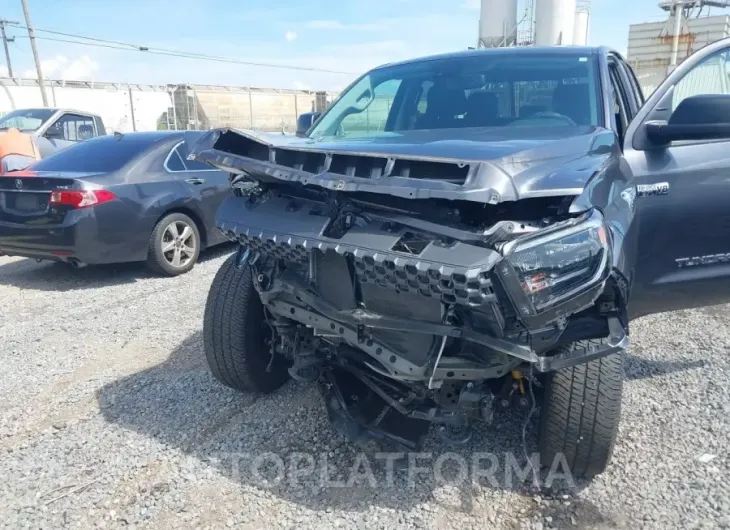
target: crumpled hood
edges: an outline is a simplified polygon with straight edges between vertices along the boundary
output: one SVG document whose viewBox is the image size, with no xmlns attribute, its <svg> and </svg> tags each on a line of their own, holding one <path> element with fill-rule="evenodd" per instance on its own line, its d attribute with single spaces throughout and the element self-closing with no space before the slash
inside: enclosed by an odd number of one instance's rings
<svg viewBox="0 0 730 530">
<path fill-rule="evenodd" d="M 410 198 L 445 198 L 493 203 L 530 197 L 580 194 L 588 181 L 606 162 L 607 157 L 618 150 L 613 132 L 602 128 L 572 127 L 501 127 L 478 129 L 471 128 L 380 133 L 374 137 L 351 138 L 346 137 L 314 139 L 247 131 L 220 129 L 209 132 L 191 148 L 194 157 L 223 169 L 255 175 L 262 172 L 275 178 L 319 185 L 340 191 L 364 191 L 390 194 Z M 415 172 L 408 178 L 385 170 L 382 178 L 358 177 L 358 170 L 334 171 L 334 164 L 328 166 L 330 171 L 301 171 L 304 166 L 292 164 L 285 168 L 273 152 L 297 153 L 321 153 L 330 158 L 339 154 L 370 159 L 380 157 L 384 160 L 453 163 L 455 172 L 469 166 L 462 183 L 445 178 L 441 180 L 421 177 Z"/>
</svg>

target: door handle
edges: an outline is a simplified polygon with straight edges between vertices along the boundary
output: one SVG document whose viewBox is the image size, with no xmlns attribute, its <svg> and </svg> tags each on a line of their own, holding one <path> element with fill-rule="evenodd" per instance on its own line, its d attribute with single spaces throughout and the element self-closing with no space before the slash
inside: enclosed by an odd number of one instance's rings
<svg viewBox="0 0 730 530">
<path fill-rule="evenodd" d="M 205 181 L 204 179 L 196 178 L 192 178 L 190 179 L 186 179 L 186 182 L 190 184 L 197 185 L 203 184 Z"/>
</svg>

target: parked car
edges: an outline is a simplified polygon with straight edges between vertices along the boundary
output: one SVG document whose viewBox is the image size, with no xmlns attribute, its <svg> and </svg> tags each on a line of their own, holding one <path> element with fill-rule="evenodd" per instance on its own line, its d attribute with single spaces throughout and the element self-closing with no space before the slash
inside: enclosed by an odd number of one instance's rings
<svg viewBox="0 0 730 530">
<path fill-rule="evenodd" d="M 24 169 L 36 160 L 47 157 L 56 152 L 71 146 L 78 142 L 106 134 L 104 123 L 100 116 L 78 110 L 57 108 L 26 108 L 14 110 L 0 116 L 0 171 L 14 171 Z"/>
<path fill-rule="evenodd" d="M 158 131 L 108 135 L 83 142 L 35 163 L 26 170 L 0 175 L 0 253 L 46 260 L 65 261 L 76 267 L 92 264 L 146 261 L 153 270 L 166 275 L 176 275 L 189 271 L 197 260 L 201 249 L 225 242 L 226 238 L 214 227 L 215 210 L 230 192 L 228 174 L 204 164 L 188 159 L 188 142 L 200 137 L 200 132 Z"/>
<path fill-rule="evenodd" d="M 538 442 L 542 465 L 551 466 L 563 455 L 576 477 L 600 474 L 610 461 L 618 431 L 622 396 L 623 360 L 631 320 L 646 314 L 730 302 L 730 179 L 730 94 L 712 90 L 714 77 L 727 75 L 730 38 L 711 44 L 682 62 L 645 102 L 633 71 L 620 54 L 604 47 L 508 48 L 470 51 L 382 66 L 358 78 L 308 129 L 304 137 L 263 137 L 251 132 L 214 129 L 193 146 L 194 158 L 239 174 L 218 212 L 216 224 L 242 249 L 223 264 L 211 286 L 205 311 L 204 350 L 214 376 L 238 390 L 271 392 L 291 377 L 318 383 L 334 426 L 354 441 L 376 436 L 409 451 L 418 448 L 431 423 L 445 440 L 457 444 L 468 440 L 474 423 L 491 420 L 494 408 L 512 403 L 532 409 L 534 392 L 542 392 Z"/>
</svg>

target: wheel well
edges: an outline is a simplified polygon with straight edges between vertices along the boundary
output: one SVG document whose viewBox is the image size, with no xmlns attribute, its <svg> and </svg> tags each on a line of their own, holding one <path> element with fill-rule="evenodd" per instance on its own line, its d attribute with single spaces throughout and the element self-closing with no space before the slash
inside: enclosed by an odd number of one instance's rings
<svg viewBox="0 0 730 530">
<path fill-rule="evenodd" d="M 183 214 L 191 218 L 196 225 L 201 238 L 201 247 L 207 247 L 207 232 L 204 224 L 198 215 L 193 211 L 184 207 L 177 207 L 168 210 L 158 217 L 155 223 L 155 227 L 165 216 L 175 213 Z"/>
</svg>

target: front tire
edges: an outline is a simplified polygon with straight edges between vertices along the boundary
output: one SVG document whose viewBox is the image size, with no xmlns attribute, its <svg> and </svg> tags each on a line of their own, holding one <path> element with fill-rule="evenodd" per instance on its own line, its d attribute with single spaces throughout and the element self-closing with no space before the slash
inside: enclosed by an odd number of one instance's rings
<svg viewBox="0 0 730 530">
<path fill-rule="evenodd" d="M 623 379 L 623 358 L 621 352 L 582 364 L 556 371 L 547 379 L 545 396 L 541 411 L 538 446 L 542 465 L 549 467 L 556 463 L 555 458 L 562 454 L 574 477 L 592 478 L 605 470 L 612 457 L 620 420 Z M 558 354 L 595 345 L 597 340 L 576 342 L 559 350 Z"/>
<path fill-rule="evenodd" d="M 224 262 L 213 280 L 206 303 L 203 327 L 203 340 L 206 359 L 213 376 L 221 383 L 236 390 L 260 393 L 270 393 L 281 387 L 289 378 L 287 361 L 277 353 L 272 361 L 267 342 L 271 336 L 271 330 L 265 319 L 264 308 L 253 285 L 251 268 L 247 266 L 240 270 L 236 267 L 236 253 Z"/>
<path fill-rule="evenodd" d="M 199 256 L 201 248 L 201 237 L 196 224 L 190 217 L 181 213 L 173 213 L 165 216 L 157 224 L 150 235 L 147 264 L 149 268 L 156 273 L 168 276 L 175 276 L 189 272 L 194 266 Z"/>
</svg>

